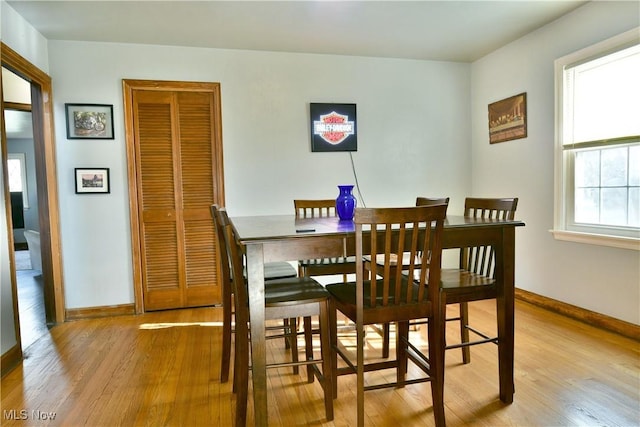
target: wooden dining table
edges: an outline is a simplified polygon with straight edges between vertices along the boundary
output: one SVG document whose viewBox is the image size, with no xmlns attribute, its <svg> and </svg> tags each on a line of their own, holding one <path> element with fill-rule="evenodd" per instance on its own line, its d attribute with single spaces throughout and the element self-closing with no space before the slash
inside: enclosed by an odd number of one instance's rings
<svg viewBox="0 0 640 427">
<path fill-rule="evenodd" d="M 296 219 L 294 215 L 234 216 L 231 221 L 246 252 L 251 327 L 251 354 L 255 426 L 268 426 L 264 286 L 264 263 L 269 262 L 355 255 L 355 224 L 351 221 L 342 221 L 335 217 L 310 218 Z M 524 225 L 523 221 L 474 218 L 448 215 L 445 223 L 443 237 L 443 249 L 459 248 L 483 245 L 492 245 L 496 254 L 496 264 L 495 273 L 498 291 L 497 304 L 499 376 L 499 393 L 501 401 L 512 404 L 514 392 L 514 293 L 515 229 Z"/>
</svg>

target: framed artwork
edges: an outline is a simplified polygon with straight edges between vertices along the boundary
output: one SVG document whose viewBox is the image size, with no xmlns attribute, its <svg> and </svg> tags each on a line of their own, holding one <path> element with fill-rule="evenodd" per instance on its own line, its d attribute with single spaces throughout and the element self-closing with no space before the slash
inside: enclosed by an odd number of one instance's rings
<svg viewBox="0 0 640 427">
<path fill-rule="evenodd" d="M 311 142 L 312 152 L 330 152 L 357 151 L 356 104 L 316 103 L 310 103 L 310 116 Z"/>
<path fill-rule="evenodd" d="M 110 189 L 109 168 L 75 168 L 75 190 L 76 194 L 81 194 L 110 193 Z"/>
<path fill-rule="evenodd" d="M 523 93 L 492 103 L 488 105 L 489 140 L 491 144 L 527 137 L 526 93 Z"/>
<path fill-rule="evenodd" d="M 77 104 L 65 103 L 66 125 L 67 139 L 114 139 L 113 110 L 113 105 L 95 104 Z"/>
</svg>

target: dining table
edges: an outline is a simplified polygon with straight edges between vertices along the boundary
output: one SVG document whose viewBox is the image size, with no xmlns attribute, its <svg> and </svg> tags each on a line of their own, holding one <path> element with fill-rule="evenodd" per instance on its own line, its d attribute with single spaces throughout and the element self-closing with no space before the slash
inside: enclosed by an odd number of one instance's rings
<svg viewBox="0 0 640 427">
<path fill-rule="evenodd" d="M 248 284 L 251 339 L 251 357 L 255 426 L 268 426 L 268 424 L 264 281 L 264 264 L 268 262 L 347 256 L 355 254 L 355 222 L 332 217 L 297 218 L 293 215 L 263 215 L 259 216 L 232 216 L 231 221 L 238 239 L 245 249 Z M 514 388 L 514 324 L 515 228 L 526 225 L 519 220 L 492 219 L 447 215 L 443 232 L 443 249 L 461 248 L 474 246 L 491 245 L 496 253 L 495 274 L 498 293 L 496 307 L 497 316 L 499 391 L 500 400 L 508 404 L 513 402 Z"/>
</svg>

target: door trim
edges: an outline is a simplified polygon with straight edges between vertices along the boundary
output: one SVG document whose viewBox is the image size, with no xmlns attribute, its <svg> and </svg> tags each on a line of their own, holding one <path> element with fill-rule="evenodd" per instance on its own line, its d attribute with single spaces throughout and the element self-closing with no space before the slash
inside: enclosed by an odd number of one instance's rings
<svg viewBox="0 0 640 427">
<path fill-rule="evenodd" d="M 220 99 L 220 83 L 194 82 L 142 80 L 123 79 L 123 95 L 125 127 L 125 134 L 127 157 L 127 171 L 129 186 L 129 199 L 132 255 L 135 307 L 135 313 L 140 314 L 145 312 L 143 293 L 142 262 L 141 250 L 139 206 L 138 201 L 138 189 L 136 168 L 134 119 L 133 114 L 133 94 L 135 90 L 158 91 L 174 91 L 214 92 L 218 99 Z M 214 127 L 213 142 L 213 148 L 218 153 L 214 167 L 216 171 L 214 187 L 218 193 L 213 196 L 220 206 L 224 206 L 224 177 L 222 147 L 221 105 L 214 105 L 214 120 L 218 125 Z"/>
<path fill-rule="evenodd" d="M 47 322 L 54 323 L 60 323 L 65 321 L 64 290 L 59 212 L 55 149 L 52 88 L 50 77 L 5 44 L 0 41 L 1 59 L 1 64 L 8 69 L 30 82 L 32 89 L 32 114 L 36 160 L 36 174 L 38 186 L 38 202 L 44 285 L 45 307 Z"/>
</svg>

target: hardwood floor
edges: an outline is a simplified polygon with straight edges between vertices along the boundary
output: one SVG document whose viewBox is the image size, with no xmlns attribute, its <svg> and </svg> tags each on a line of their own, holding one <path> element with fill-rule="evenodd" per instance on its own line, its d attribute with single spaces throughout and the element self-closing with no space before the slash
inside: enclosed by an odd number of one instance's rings
<svg viewBox="0 0 640 427">
<path fill-rule="evenodd" d="M 235 402 L 230 383 L 218 383 L 221 308 L 204 308 L 150 313 L 139 316 L 125 316 L 67 322 L 54 328 L 32 345 L 25 361 L 2 379 L 2 426 L 232 426 Z M 516 325 L 515 396 L 513 405 L 505 405 L 498 400 L 497 349 L 493 344 L 473 347 L 471 364 L 462 366 L 460 351 L 447 351 L 445 401 L 448 426 L 602 426 L 637 426 L 640 422 L 640 343 L 543 310 L 518 300 L 516 304 Z M 268 372 L 270 424 L 274 426 L 355 426 L 355 376 L 340 377 L 334 422 L 325 422 L 321 388 L 318 383 L 307 384 L 305 370 L 295 377 L 289 368 Z M 367 392 L 365 398 L 368 426 L 428 426 L 434 424 L 431 408 L 429 383 Z M 474 324 L 491 329 L 494 309 L 490 302 L 471 303 L 471 318 Z M 284 357 L 286 353 L 280 340 L 270 340 L 269 357 Z M 370 333 L 367 344 L 378 354 L 379 336 Z M 453 339 L 457 331 L 451 325 L 447 333 Z M 254 421 L 250 402 L 249 423 Z"/>
<path fill-rule="evenodd" d="M 21 250 L 15 252 L 16 265 L 17 269 L 16 273 L 21 334 L 21 343 L 24 350 L 48 332 L 44 304 L 44 292 L 42 271 L 31 269 L 31 264 L 28 250 Z"/>
</svg>

